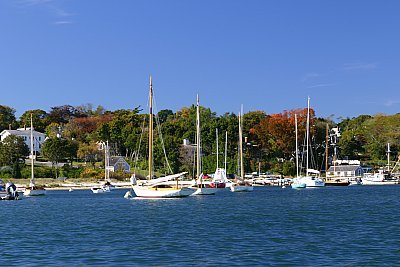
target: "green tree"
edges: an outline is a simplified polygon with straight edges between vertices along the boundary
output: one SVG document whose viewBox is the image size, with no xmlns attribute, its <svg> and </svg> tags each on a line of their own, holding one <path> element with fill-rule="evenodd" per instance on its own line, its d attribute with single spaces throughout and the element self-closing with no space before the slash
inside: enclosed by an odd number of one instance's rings
<svg viewBox="0 0 400 267">
<path fill-rule="evenodd" d="M 46 111 L 39 109 L 35 109 L 37 110 L 30 110 L 26 111 L 21 115 L 19 125 L 20 123 L 20 127 L 25 126 L 30 126 L 30 117 L 32 113 L 32 119 L 34 127 L 35 130 L 43 133 L 48 125 L 49 125 L 48 115 Z"/>
<path fill-rule="evenodd" d="M 53 169 L 55 165 L 55 169 L 56 179 L 58 176 L 58 163 L 59 163 L 68 158 L 70 158 L 77 154 L 76 153 L 77 147 L 70 141 L 66 139 L 58 138 L 53 138 L 48 138 L 43 144 L 41 152 L 43 156 L 52 162 Z"/>
<path fill-rule="evenodd" d="M 15 111 L 16 110 L 8 106 L 0 105 L 0 132 L 4 130 L 9 128 L 9 126 L 14 127 L 16 124 Z"/>
<path fill-rule="evenodd" d="M 24 160 L 29 154 L 29 150 L 28 147 L 22 138 L 14 135 L 10 135 L 4 139 L 0 144 L 0 166 L 11 166 L 13 170 L 13 175 L 16 179 L 21 177 L 20 169 L 21 171 L 21 165 L 20 161 Z"/>
</svg>

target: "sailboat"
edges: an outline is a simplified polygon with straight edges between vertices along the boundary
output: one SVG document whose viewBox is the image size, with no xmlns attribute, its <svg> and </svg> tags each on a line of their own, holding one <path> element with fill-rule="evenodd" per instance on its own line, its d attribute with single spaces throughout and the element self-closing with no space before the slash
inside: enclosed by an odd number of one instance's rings
<svg viewBox="0 0 400 267">
<path fill-rule="evenodd" d="M 33 124 L 32 113 L 30 118 L 31 122 L 30 133 L 30 145 L 31 149 L 30 153 L 31 165 L 31 177 L 29 186 L 25 188 L 24 195 L 25 196 L 42 196 L 46 194 L 46 189 L 45 191 L 44 187 L 38 186 L 35 184 L 34 173 L 34 164 L 35 156 L 34 151 L 33 132 Z"/>
<path fill-rule="evenodd" d="M 296 178 L 293 179 L 293 183 L 291 185 L 292 188 L 295 189 L 306 188 L 306 184 L 299 179 L 299 175 L 298 158 L 298 137 L 297 120 L 297 114 L 295 114 L 295 129 L 296 143 L 295 147 L 296 151 Z"/>
<path fill-rule="evenodd" d="M 105 153 L 105 170 L 104 168 L 105 176 L 105 182 L 103 185 L 99 186 L 95 186 L 91 188 L 91 190 L 92 192 L 97 194 L 99 193 L 103 193 L 110 192 L 112 187 L 113 187 L 110 181 L 109 170 L 109 148 L 108 141 L 106 142 L 101 142 L 99 143 L 100 147 L 100 151 L 104 149 Z"/>
<path fill-rule="evenodd" d="M 239 121 L 239 148 L 240 168 L 240 177 L 235 178 L 235 182 L 230 186 L 231 191 L 234 192 L 246 192 L 253 191 L 253 186 L 249 183 L 244 180 L 245 175 L 244 174 L 243 153 L 242 127 L 241 118 L 241 114 L 240 112 L 238 117 Z"/>
<path fill-rule="evenodd" d="M 216 129 L 217 141 L 217 165 L 216 170 L 214 174 L 212 182 L 215 187 L 220 188 L 226 188 L 228 183 L 230 183 L 230 182 L 227 178 L 226 172 L 227 168 L 227 131 L 225 134 L 225 147 L 224 158 L 225 156 L 224 163 L 224 168 L 219 168 L 218 163 L 218 129 Z"/>
<path fill-rule="evenodd" d="M 134 184 L 132 188 L 136 196 L 142 198 L 171 198 L 186 197 L 192 194 L 196 190 L 184 186 L 179 184 L 178 179 L 187 173 L 186 172 L 170 175 L 161 178 L 153 179 L 153 92 L 152 79 L 150 75 L 149 110 L 149 134 L 148 167 L 149 171 L 148 176 L 148 180 L 140 185 Z M 168 183 L 168 181 L 171 181 L 176 179 L 176 183 Z"/>
<path fill-rule="evenodd" d="M 192 187 L 196 189 L 196 191 L 192 194 L 195 195 L 211 195 L 215 194 L 218 190 L 218 189 L 214 184 L 210 183 L 205 183 L 203 180 L 203 174 L 202 174 L 200 169 L 201 159 L 201 153 L 200 132 L 200 113 L 199 98 L 197 94 L 196 109 L 196 162 L 196 176 L 195 185 Z"/>
<path fill-rule="evenodd" d="M 301 183 L 305 183 L 307 188 L 312 187 L 324 187 L 325 183 L 321 177 L 320 179 L 320 173 L 318 170 L 312 169 L 309 168 L 309 146 L 310 116 L 310 99 L 308 96 L 307 112 L 306 133 L 306 169 L 305 176 L 302 176 L 297 178 L 300 184 Z"/>
</svg>

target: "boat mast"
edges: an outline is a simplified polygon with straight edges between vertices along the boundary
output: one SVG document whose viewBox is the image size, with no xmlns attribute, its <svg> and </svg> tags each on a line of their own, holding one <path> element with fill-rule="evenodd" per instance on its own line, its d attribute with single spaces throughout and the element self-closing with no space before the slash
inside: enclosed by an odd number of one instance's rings
<svg viewBox="0 0 400 267">
<path fill-rule="evenodd" d="M 390 148 L 390 143 L 387 143 L 387 152 L 386 150 L 387 154 L 387 165 L 388 173 L 390 173 L 390 151 L 391 153 Z"/>
<path fill-rule="evenodd" d="M 296 151 L 296 176 L 298 179 L 299 175 L 298 160 L 298 137 L 297 120 L 297 114 L 295 114 L 295 135 L 296 143 L 295 141 Z"/>
<path fill-rule="evenodd" d="M 218 169 L 219 165 L 218 167 L 219 163 L 219 157 L 218 153 L 219 154 L 218 139 L 218 128 L 216 128 L 216 169 Z"/>
<path fill-rule="evenodd" d="M 109 167 L 108 169 L 109 165 L 109 148 L 108 139 L 105 144 L 105 182 L 109 181 Z"/>
<path fill-rule="evenodd" d="M 153 175 L 153 170 L 152 172 L 153 166 L 152 167 L 153 155 L 153 91 L 152 82 L 152 78 L 150 75 L 150 83 L 149 102 L 149 178 L 147 179 L 152 179 Z"/>
<path fill-rule="evenodd" d="M 309 129 L 310 111 L 310 97 L 308 97 L 307 108 L 307 115 L 306 132 L 306 157 L 307 155 L 306 162 L 306 176 L 308 176 L 309 160 Z"/>
<path fill-rule="evenodd" d="M 329 150 L 328 152 L 329 138 L 329 126 L 330 125 L 326 124 L 326 139 L 325 156 L 325 176 L 327 176 L 328 166 L 328 154 Z"/>
<path fill-rule="evenodd" d="M 197 94 L 196 105 L 196 147 L 196 153 L 197 157 L 196 162 L 197 163 L 196 168 L 196 177 L 197 177 L 196 181 L 198 181 L 199 179 L 200 178 L 200 186 L 202 187 L 202 177 L 200 177 L 200 110 L 199 105 L 199 97 Z"/>
<path fill-rule="evenodd" d="M 239 144 L 240 162 L 240 174 L 242 178 L 243 180 L 244 178 L 244 172 L 243 155 L 243 150 L 242 133 L 241 117 L 241 113 L 240 112 L 238 117 L 239 119 Z"/>
<path fill-rule="evenodd" d="M 227 171 L 227 143 L 228 133 L 226 130 L 225 139 L 225 146 L 224 161 L 224 167 L 226 173 Z"/>
<path fill-rule="evenodd" d="M 30 185 L 33 189 L 34 183 L 34 150 L 33 133 L 33 121 L 32 114 L 31 112 L 30 121 L 31 125 L 30 130 L 30 136 L 31 158 L 31 178 Z"/>
</svg>

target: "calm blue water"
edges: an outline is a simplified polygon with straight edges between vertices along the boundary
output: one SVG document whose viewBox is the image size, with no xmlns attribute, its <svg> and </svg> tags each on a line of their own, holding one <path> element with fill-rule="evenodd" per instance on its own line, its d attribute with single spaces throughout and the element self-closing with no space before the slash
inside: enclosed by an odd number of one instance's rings
<svg viewBox="0 0 400 267">
<path fill-rule="evenodd" d="M 116 190 L 108 194 L 94 194 L 87 190 L 65 191 L 49 191 L 46 197 L 26 198 L 20 201 L 0 201 L 0 230 L 2 234 L 0 241 L 0 266 L 127 266 L 146 265 L 167 266 L 208 265 L 319 266 L 323 265 L 356 266 L 391 266 L 400 264 L 400 186 L 357 186 L 350 187 L 296 190 L 267 187 L 257 187 L 253 193 L 231 193 L 227 191 L 215 196 L 200 196 L 181 199 L 151 200 L 127 200 L 122 197 L 127 190 Z"/>
</svg>

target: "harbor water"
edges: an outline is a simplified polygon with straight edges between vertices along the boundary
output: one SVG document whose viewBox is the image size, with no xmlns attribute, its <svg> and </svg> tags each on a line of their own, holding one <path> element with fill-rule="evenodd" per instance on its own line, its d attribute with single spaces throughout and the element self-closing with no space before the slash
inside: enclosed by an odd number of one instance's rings
<svg viewBox="0 0 400 267">
<path fill-rule="evenodd" d="M 295 190 L 275 187 L 257 187 L 251 193 L 232 193 L 226 190 L 215 196 L 198 196 L 179 199 L 123 199 L 127 189 L 122 189 L 103 194 L 93 194 L 90 190 L 60 191 L 48 191 L 47 196 L 26 198 L 19 201 L 0 201 L 0 214 L 1 246 L 0 266 L 217 266 L 283 266 L 393 266 L 399 264 L 400 246 L 400 185 L 388 186 L 361 186 Z"/>
</svg>

